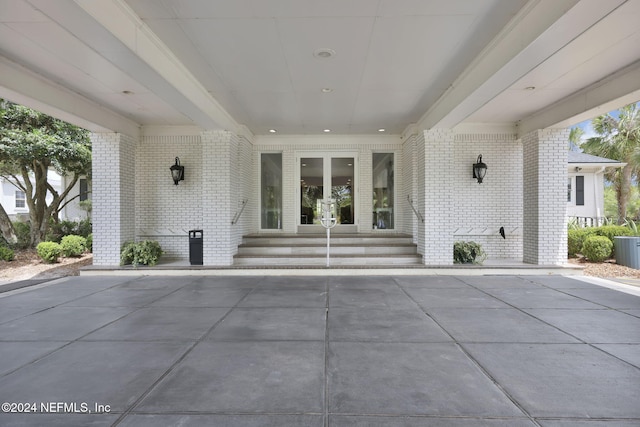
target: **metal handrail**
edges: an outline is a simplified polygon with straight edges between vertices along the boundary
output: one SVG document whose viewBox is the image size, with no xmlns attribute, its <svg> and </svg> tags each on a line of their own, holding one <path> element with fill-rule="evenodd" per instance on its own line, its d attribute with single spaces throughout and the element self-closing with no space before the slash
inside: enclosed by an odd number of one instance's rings
<svg viewBox="0 0 640 427">
<path fill-rule="evenodd" d="M 242 206 L 240 210 L 241 211 L 236 212 L 231 222 L 232 225 L 235 225 L 239 220 L 240 216 L 241 216 L 248 201 L 248 199 L 246 199 L 242 201 Z"/>
<path fill-rule="evenodd" d="M 413 211 L 418 219 L 423 223 L 424 223 L 424 217 L 418 212 L 413 203 L 413 201 L 410 195 L 407 195 L 407 199 Z"/>
</svg>

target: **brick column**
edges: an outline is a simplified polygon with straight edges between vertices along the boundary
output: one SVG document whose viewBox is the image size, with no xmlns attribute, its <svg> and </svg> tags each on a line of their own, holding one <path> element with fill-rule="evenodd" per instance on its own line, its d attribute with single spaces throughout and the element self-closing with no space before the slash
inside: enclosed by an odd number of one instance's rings
<svg viewBox="0 0 640 427">
<path fill-rule="evenodd" d="M 128 136 L 116 133 L 95 133 L 91 135 L 93 167 L 92 175 L 93 183 L 92 195 L 93 211 L 92 215 L 94 244 L 93 255 L 93 264 L 101 266 L 120 265 L 120 250 L 123 242 L 135 240 L 135 176 L 136 140 Z"/>
<path fill-rule="evenodd" d="M 542 265 L 551 265 L 567 262 L 567 229 L 566 225 L 567 187 L 567 143 L 570 129 L 545 129 L 531 132 L 522 137 L 523 149 L 523 262 Z"/>
<path fill-rule="evenodd" d="M 236 250 L 233 240 L 231 221 L 233 216 L 232 203 L 232 179 L 235 163 L 232 157 L 239 140 L 236 135 L 226 131 L 205 131 L 201 133 L 202 147 L 203 180 L 202 184 L 203 210 L 203 265 L 227 266 L 233 264 L 233 256 Z"/>
<path fill-rule="evenodd" d="M 422 254 L 425 265 L 453 265 L 453 231 L 452 226 L 453 210 L 453 196 L 451 192 L 453 178 L 452 174 L 454 139 L 454 131 L 447 129 L 435 129 L 425 131 L 417 137 L 417 152 L 418 200 L 414 202 L 417 208 L 424 215 L 424 223 L 418 222 L 418 251 Z"/>
</svg>

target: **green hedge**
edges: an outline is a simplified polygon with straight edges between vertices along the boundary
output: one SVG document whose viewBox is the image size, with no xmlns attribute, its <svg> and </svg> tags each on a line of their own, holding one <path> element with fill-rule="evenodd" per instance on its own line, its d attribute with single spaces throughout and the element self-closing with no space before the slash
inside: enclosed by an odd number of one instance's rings
<svg viewBox="0 0 640 427">
<path fill-rule="evenodd" d="M 587 238 L 584 243 L 582 249 L 582 253 L 589 261 L 596 262 L 602 262 L 606 260 L 611 256 L 613 249 L 613 243 L 607 237 L 594 235 Z"/>
<path fill-rule="evenodd" d="M 62 254 L 66 257 L 76 257 L 80 256 L 85 252 L 86 248 L 86 240 L 84 237 L 76 235 L 68 235 L 63 237 L 62 238 L 60 243 L 62 250 Z"/>
<path fill-rule="evenodd" d="M 471 263 L 476 264 L 480 264 L 486 259 L 486 255 L 481 245 L 475 242 L 471 241 L 467 242 L 462 241 L 458 241 L 454 243 L 454 263 L 459 264 L 467 264 Z"/>
<path fill-rule="evenodd" d="M 11 261 L 14 259 L 14 255 L 15 255 L 14 251 L 4 246 L 0 246 L 0 260 L 7 261 Z"/>
<path fill-rule="evenodd" d="M 594 228 L 590 227 L 586 228 L 580 228 L 572 229 L 568 230 L 568 257 L 574 257 L 581 252 L 584 241 L 590 236 L 596 233 Z"/>
<path fill-rule="evenodd" d="M 42 242 L 37 245 L 36 249 L 37 253 L 45 263 L 56 263 L 62 252 L 62 249 L 61 245 L 55 242 Z"/>
<path fill-rule="evenodd" d="M 610 241 L 613 247 L 614 243 L 614 238 L 617 236 L 632 236 L 636 235 L 631 227 L 618 225 L 605 225 L 597 227 L 574 228 L 568 229 L 567 244 L 569 257 L 574 257 L 579 253 L 586 256 L 586 255 L 583 251 L 583 246 L 585 242 L 589 237 L 594 236 L 605 237 Z M 615 256 L 615 249 L 614 247 L 610 256 Z"/>
<path fill-rule="evenodd" d="M 131 264 L 135 267 L 139 265 L 147 265 L 152 266 L 156 264 L 163 252 L 159 243 L 156 241 L 145 240 L 147 241 L 135 242 L 128 242 L 124 244 L 121 253 L 121 265 L 126 265 Z"/>
</svg>

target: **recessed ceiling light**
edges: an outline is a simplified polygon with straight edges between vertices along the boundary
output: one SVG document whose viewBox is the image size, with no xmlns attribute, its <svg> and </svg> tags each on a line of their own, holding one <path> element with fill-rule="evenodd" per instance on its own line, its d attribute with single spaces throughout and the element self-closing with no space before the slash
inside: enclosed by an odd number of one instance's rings
<svg viewBox="0 0 640 427">
<path fill-rule="evenodd" d="M 124 90 L 123 89 L 122 94 L 129 95 L 135 94 L 133 93 L 135 92 L 128 90 Z"/>
<path fill-rule="evenodd" d="M 314 51 L 313 55 L 318 58 L 321 59 L 327 59 L 332 57 L 335 56 L 336 52 L 332 49 L 326 48 L 321 48 Z"/>
<path fill-rule="evenodd" d="M 534 86 L 529 86 L 524 88 L 526 89 L 524 90 L 531 91 L 532 91 L 536 89 L 536 87 Z"/>
<path fill-rule="evenodd" d="M 324 129 L 324 132 L 327 133 L 328 133 L 332 131 L 329 129 Z"/>
<path fill-rule="evenodd" d="M 276 129 L 269 129 L 269 132 L 272 133 L 276 133 L 277 132 Z"/>
<path fill-rule="evenodd" d="M 387 130 L 385 128 L 382 128 L 378 129 L 378 132 L 384 132 Z"/>
<path fill-rule="evenodd" d="M 322 88 L 321 91 L 323 93 L 330 93 L 334 90 L 333 89 L 326 87 L 324 88 Z"/>
</svg>

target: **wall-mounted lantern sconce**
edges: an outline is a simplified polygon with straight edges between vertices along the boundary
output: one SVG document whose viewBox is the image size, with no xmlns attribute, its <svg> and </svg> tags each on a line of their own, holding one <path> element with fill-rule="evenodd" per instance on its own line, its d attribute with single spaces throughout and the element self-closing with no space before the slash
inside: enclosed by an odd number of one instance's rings
<svg viewBox="0 0 640 427">
<path fill-rule="evenodd" d="M 180 161 L 179 157 L 175 157 L 175 164 L 170 167 L 171 174 L 175 185 L 178 185 L 178 182 L 184 180 L 184 167 L 180 165 Z"/>
<path fill-rule="evenodd" d="M 487 166 L 486 164 L 482 162 L 482 155 L 480 154 L 477 159 L 477 162 L 473 164 L 473 178 L 477 179 L 478 183 L 481 184 L 486 174 Z"/>
</svg>

